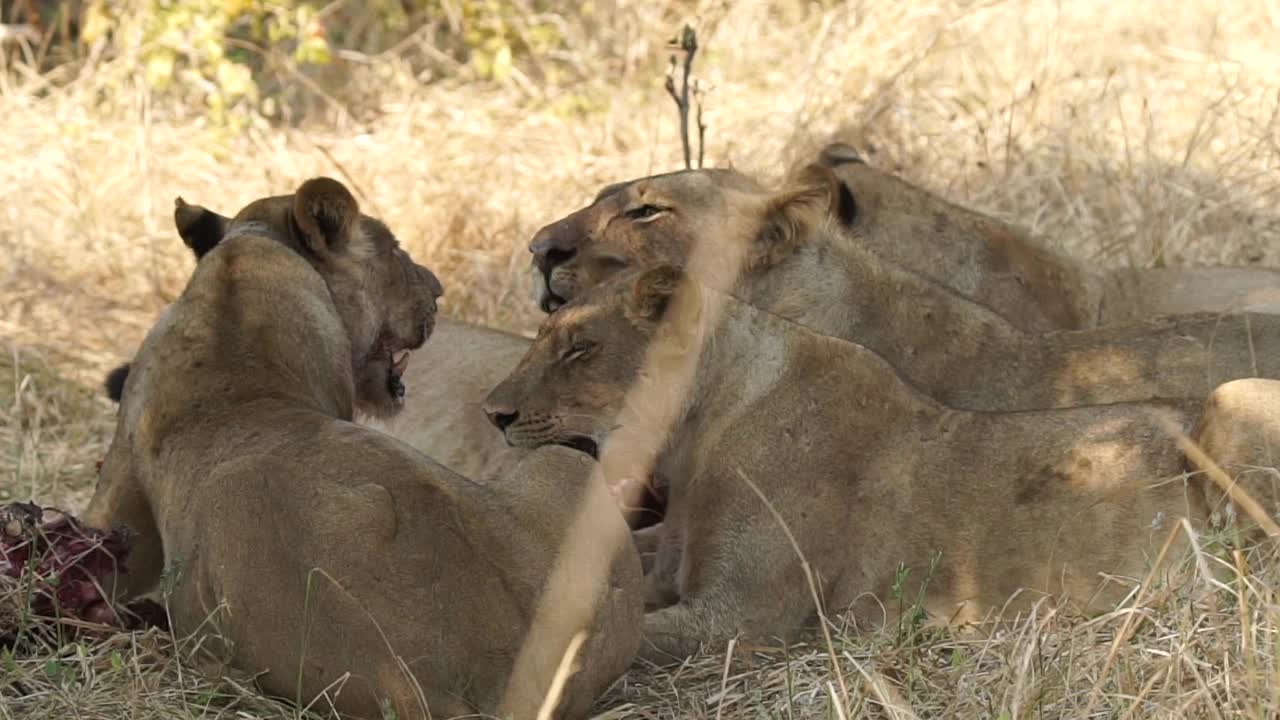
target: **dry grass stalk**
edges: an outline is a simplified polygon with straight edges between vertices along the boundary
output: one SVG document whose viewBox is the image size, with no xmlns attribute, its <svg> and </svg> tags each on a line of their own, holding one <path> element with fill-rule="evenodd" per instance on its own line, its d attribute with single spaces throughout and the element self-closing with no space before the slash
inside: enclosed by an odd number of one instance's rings
<svg viewBox="0 0 1280 720">
<path fill-rule="evenodd" d="M 1226 493 L 1232 503 L 1239 507 L 1274 541 L 1280 543 L 1280 527 L 1264 508 L 1242 488 L 1211 458 L 1190 438 L 1166 417 L 1161 416 L 1160 421 L 1167 433 L 1174 438 L 1180 450 L 1216 484 Z"/>
</svg>

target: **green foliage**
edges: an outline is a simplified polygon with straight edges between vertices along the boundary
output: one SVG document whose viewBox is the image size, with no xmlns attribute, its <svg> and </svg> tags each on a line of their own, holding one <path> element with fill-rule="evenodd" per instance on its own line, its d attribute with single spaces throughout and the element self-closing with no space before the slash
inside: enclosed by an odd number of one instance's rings
<svg viewBox="0 0 1280 720">
<path fill-rule="evenodd" d="M 332 58 L 331 48 L 314 3 L 291 0 L 154 0 L 118 5 L 99 0 L 86 8 L 80 27 L 80 41 L 87 46 L 104 45 L 116 53 L 136 56 L 146 83 L 157 93 L 194 93 L 202 97 L 212 118 L 227 121 L 233 109 L 255 109 L 261 96 L 259 74 L 266 54 L 285 55 L 297 66 L 328 64 Z"/>
<path fill-rule="evenodd" d="M 941 552 L 934 552 L 930 558 L 930 564 L 916 591 L 915 598 L 909 597 L 909 577 L 912 569 L 900 562 L 895 575 L 895 579 L 890 592 L 891 598 L 898 603 L 898 639 L 901 644 L 916 634 L 921 628 L 928 616 L 924 609 L 924 601 L 927 588 L 935 573 L 941 559 Z"/>
<path fill-rule="evenodd" d="M 119 57 L 136 58 L 139 77 L 158 95 L 175 95 L 201 103 L 212 121 L 235 124 L 245 112 L 275 117 L 280 107 L 308 93 L 339 97 L 346 78 L 340 51 L 349 50 L 369 57 L 397 47 L 409 36 L 432 46 L 435 57 L 453 57 L 456 66 L 476 79 L 506 83 L 522 61 L 536 65 L 541 82 L 556 82 L 556 64 L 541 62 L 566 45 L 558 15 L 549 14 L 550 2 L 577 16 L 582 11 L 576 3 L 534 0 L 373 0 L 361 3 L 331 3 L 308 0 L 140 0 L 133 2 L 92 0 L 79 15 L 79 45 Z"/>
<path fill-rule="evenodd" d="M 480 0 L 482 1 L 462 3 L 463 43 L 470 53 L 469 62 L 481 77 L 501 81 L 510 78 L 516 56 L 544 56 L 559 48 L 564 40 L 557 26 L 547 21 L 530 17 L 514 3 L 507 0 Z"/>
<path fill-rule="evenodd" d="M 166 599 L 174 593 L 182 581 L 184 573 L 184 566 L 181 558 L 175 558 L 166 565 L 162 571 L 159 584 L 162 596 Z"/>
</svg>

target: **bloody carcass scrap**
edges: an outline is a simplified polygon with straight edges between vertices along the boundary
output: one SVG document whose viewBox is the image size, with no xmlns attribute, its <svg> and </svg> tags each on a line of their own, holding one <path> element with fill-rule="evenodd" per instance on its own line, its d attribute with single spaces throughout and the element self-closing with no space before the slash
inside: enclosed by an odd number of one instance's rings
<svg viewBox="0 0 1280 720">
<path fill-rule="evenodd" d="M 67 617 L 107 624 L 118 624 L 119 620 L 103 594 L 102 584 L 123 566 L 129 547 L 128 533 L 121 529 L 104 531 L 86 528 L 69 513 L 31 503 L 12 503 L 0 507 L 0 588 L 17 589 L 32 614 L 45 617 Z"/>
</svg>

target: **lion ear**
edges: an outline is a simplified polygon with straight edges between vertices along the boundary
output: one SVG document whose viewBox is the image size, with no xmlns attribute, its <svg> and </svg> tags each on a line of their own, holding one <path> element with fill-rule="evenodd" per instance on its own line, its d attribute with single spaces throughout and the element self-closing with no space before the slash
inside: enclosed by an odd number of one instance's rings
<svg viewBox="0 0 1280 720">
<path fill-rule="evenodd" d="M 867 164 L 854 147 L 845 142 L 832 142 L 823 147 L 819 154 L 818 162 L 825 166 L 833 168 L 847 164 Z"/>
<path fill-rule="evenodd" d="M 819 163 L 810 163 L 794 175 L 784 190 L 771 198 L 765 205 L 762 225 L 756 237 L 753 250 L 747 262 L 750 268 L 771 267 L 791 255 L 813 229 L 829 217 L 843 225 L 851 224 L 856 214 L 856 205 L 850 189 L 830 168 Z"/>
<path fill-rule="evenodd" d="M 653 267 L 640 274 L 633 282 L 627 304 L 627 313 L 631 318 L 655 322 L 662 319 L 673 295 L 684 275 L 684 271 L 676 266 L 663 264 Z"/>
<path fill-rule="evenodd" d="M 231 219 L 200 206 L 187 203 L 180 197 L 176 197 L 175 202 L 174 219 L 177 230 L 184 243 L 190 248 L 198 261 L 222 240 Z"/>
<path fill-rule="evenodd" d="M 310 249 L 318 253 L 342 252 L 350 241 L 359 218 L 359 207 L 354 195 L 341 183 L 326 176 L 307 180 L 295 193 L 293 209 L 294 218 L 302 232 L 305 241 Z"/>
<path fill-rule="evenodd" d="M 837 166 L 816 163 L 805 166 L 799 173 L 800 182 L 805 184 L 824 187 L 826 191 L 827 212 L 840 226 L 847 227 L 853 224 L 859 212 L 858 204 L 851 187 L 835 170 Z M 852 153 L 852 148 L 837 144 Z M 840 164 L 846 164 L 850 161 L 846 161 Z"/>
<path fill-rule="evenodd" d="M 120 403 L 123 395 L 124 387 L 130 371 L 130 363 L 125 363 L 110 371 L 106 376 L 104 380 L 103 385 L 109 399 L 116 403 Z"/>
</svg>

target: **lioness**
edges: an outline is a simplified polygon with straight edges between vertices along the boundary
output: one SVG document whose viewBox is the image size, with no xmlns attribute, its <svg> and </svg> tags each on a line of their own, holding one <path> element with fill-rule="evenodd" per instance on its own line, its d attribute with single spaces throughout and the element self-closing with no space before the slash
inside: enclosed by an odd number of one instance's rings
<svg viewBox="0 0 1280 720">
<path fill-rule="evenodd" d="M 744 273 L 726 281 L 743 300 L 824 334 L 855 341 L 877 352 L 929 395 L 956 407 L 979 410 L 1042 409 L 1124 401 L 1201 398 L 1222 381 L 1253 376 L 1280 378 L 1280 315 L 1208 313 L 1131 322 L 1078 331 L 1026 332 L 994 312 L 913 271 L 900 267 L 867 248 L 874 244 L 855 220 L 856 190 L 823 164 L 805 167 L 781 192 L 767 192 L 748 177 L 726 169 L 682 171 L 609 186 L 590 205 L 541 229 L 530 246 L 542 277 L 542 307 L 548 311 L 623 269 L 661 261 L 683 265 L 690 250 L 701 244 L 747 252 Z"/>
<path fill-rule="evenodd" d="M 350 422 L 355 411 L 382 418 L 401 409 L 407 355 L 430 336 L 441 286 L 431 273 L 413 262 L 382 223 L 361 214 L 353 196 L 336 180 L 319 178 L 305 182 L 295 194 L 258 200 L 245 207 L 201 259 L 185 289 L 149 332 L 126 375 L 115 433 L 85 520 L 98 528 L 125 524 L 136 532 L 132 560 L 116 579 L 116 593 L 126 598 L 152 590 L 164 572 L 173 627 L 179 634 L 202 632 L 204 647 L 258 678 L 265 692 L 303 701 L 327 692 L 338 711 L 365 717 L 450 717 L 478 712 L 533 719 L 572 640 L 543 601 L 565 530 L 576 517 L 578 498 L 599 496 L 588 485 L 594 464 L 583 454 L 563 447 L 534 452 L 511 470 L 508 482 L 480 485 L 461 477 L 393 438 Z M 554 714 L 583 718 L 596 697 L 628 667 L 640 640 L 640 566 L 633 549 L 599 547 L 604 574 L 570 577 L 575 592 L 591 606 L 587 636 Z M 607 500 L 587 510 L 625 533 L 620 516 Z"/>
<path fill-rule="evenodd" d="M 990 310 L 1019 330 L 1079 329 L 1170 314 L 1234 310 L 1280 300 L 1280 271 L 1257 268 L 1122 269 L 1093 275 L 1083 264 L 1039 246 L 1024 232 L 988 216 L 955 205 L 861 161 L 849 146 L 837 142 L 823 149 L 816 164 L 833 169 L 845 188 L 835 219 L 866 254 L 921 275 Z M 734 209 L 735 194 L 761 192 L 757 182 L 734 171 L 716 169 L 654 176 L 606 186 L 588 207 L 548 225 L 530 241 L 541 305 L 547 312 L 620 268 L 656 261 L 676 261 L 691 240 L 705 237 L 707 229 L 715 229 L 723 213 Z M 809 281 L 821 286 L 823 277 Z"/>
<path fill-rule="evenodd" d="M 1280 298 L 1280 273 L 1273 269 L 1237 267 L 1131 268 L 1095 271 L 1086 264 L 1046 248 L 1024 230 L 984 214 L 955 204 L 864 162 L 851 145 L 835 142 L 820 150 L 818 162 L 834 169 L 849 189 L 856 205 L 848 223 L 865 246 L 898 265 L 921 274 L 995 311 L 1024 330 L 1077 329 L 1166 315 L 1237 310 Z"/>
<path fill-rule="evenodd" d="M 403 371 L 403 383 L 409 387 L 402 411 L 390 417 L 369 417 L 358 413 L 357 422 L 390 434 L 465 477 L 480 480 L 498 478 L 528 451 L 507 446 L 500 432 L 494 429 L 479 407 L 485 395 L 512 370 L 529 346 L 529 340 L 518 335 L 449 318 L 437 318 L 432 342 L 417 351 L 418 360 Z M 182 240 L 191 249 L 197 261 L 219 243 L 232 226 L 232 219 L 177 197 L 174 214 L 175 225 Z M 127 363 L 111 370 L 103 381 L 106 394 L 114 401 L 119 402 L 129 367 Z"/>
<path fill-rule="evenodd" d="M 787 637 L 815 613 L 805 574 L 782 521 L 812 568 L 824 607 L 873 623 L 894 618 L 890 592 L 922 599 L 924 612 L 938 621 L 970 621 L 1002 609 L 1021 611 L 1045 592 L 1086 613 L 1110 607 L 1130 586 L 1103 578 L 1140 578 L 1156 549 L 1184 518 L 1201 527 L 1208 513 L 1201 485 L 1187 482 L 1182 454 L 1161 426 L 1166 420 L 1185 431 L 1195 422 L 1194 404 L 1129 404 L 1008 414 L 966 412 L 936 402 L 909 384 L 881 357 L 857 344 L 819 334 L 693 282 L 672 265 L 619 274 L 548 315 L 527 356 L 485 402 L 512 444 L 531 447 L 547 444 L 599 445 L 606 470 L 615 444 L 638 438 L 656 451 L 655 468 L 671 484 L 657 567 L 674 566 L 675 596 L 650 591 L 643 655 L 655 660 L 686 657 L 702 642 L 720 642 L 740 632 L 749 638 Z M 648 399 L 626 394 L 637 382 L 655 390 Z"/>
</svg>

